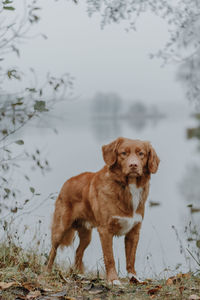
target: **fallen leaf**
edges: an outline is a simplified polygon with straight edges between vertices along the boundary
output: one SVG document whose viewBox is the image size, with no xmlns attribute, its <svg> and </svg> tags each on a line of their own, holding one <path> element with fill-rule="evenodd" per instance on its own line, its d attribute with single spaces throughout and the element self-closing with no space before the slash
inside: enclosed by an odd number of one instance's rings
<svg viewBox="0 0 200 300">
<path fill-rule="evenodd" d="M 169 277 L 166 281 L 166 285 L 170 285 L 178 283 L 176 282 L 181 282 L 182 277 L 183 278 L 187 278 L 191 276 L 190 275 L 189 273 L 185 273 L 185 274 L 180 273 L 175 276 Z"/>
<path fill-rule="evenodd" d="M 191 295 L 190 295 L 188 299 L 189 300 L 200 300 L 200 296 L 199 296 L 195 294 Z"/>
<path fill-rule="evenodd" d="M 196 288 L 192 287 L 189 289 L 194 292 L 200 293 L 200 288 Z"/>
<path fill-rule="evenodd" d="M 200 212 L 200 208 L 195 208 L 191 207 L 190 211 L 191 209 L 191 213 L 193 213 Z"/>
<path fill-rule="evenodd" d="M 95 288 L 94 288 L 90 290 L 89 293 L 89 294 L 94 295 L 99 294 L 105 291 L 103 289 Z"/>
<path fill-rule="evenodd" d="M 93 281 L 88 280 L 84 280 L 80 282 L 82 282 L 82 284 L 88 284 L 92 282 Z"/>
<path fill-rule="evenodd" d="M 63 291 L 62 291 L 55 293 L 51 294 L 51 297 L 63 297 L 67 295 L 67 291 L 65 290 Z M 69 298 L 69 297 L 68 296 L 68 298 Z"/>
<path fill-rule="evenodd" d="M 144 279 L 147 280 L 145 281 L 149 283 L 153 282 L 153 280 L 149 278 Z"/>
<path fill-rule="evenodd" d="M 170 292 L 167 292 L 166 291 L 165 296 L 170 296 L 174 293 Z"/>
<path fill-rule="evenodd" d="M 11 289 L 12 295 L 14 295 L 21 299 L 26 299 L 26 296 L 30 291 L 22 286 L 12 286 Z"/>
<path fill-rule="evenodd" d="M 153 288 L 147 291 L 148 295 L 153 295 L 157 293 L 162 287 L 163 286 L 158 285 L 160 286 L 155 286 L 155 288 Z"/>
<path fill-rule="evenodd" d="M 181 282 L 182 278 L 189 278 L 191 277 L 191 273 L 180 273 L 175 276 L 169 277 L 166 281 L 166 285 L 170 285 L 175 284 L 178 282 Z"/>
<path fill-rule="evenodd" d="M 140 282 L 134 277 L 135 276 L 131 277 L 129 282 L 133 284 L 138 284 Z"/>
<path fill-rule="evenodd" d="M 149 284 L 145 281 L 141 281 L 136 278 L 136 277 L 133 276 L 131 277 L 129 282 L 133 284 L 139 284 L 144 285 Z"/>
<path fill-rule="evenodd" d="M 186 278 L 190 278 L 191 277 L 191 273 L 185 273 L 181 275 L 183 276 L 181 277 Z"/>
<path fill-rule="evenodd" d="M 185 289 L 185 287 L 184 286 L 180 286 L 179 289 L 181 296 L 182 294 Z"/>
<path fill-rule="evenodd" d="M 35 290 L 35 285 L 31 284 L 33 283 L 26 282 L 21 285 L 26 289 L 30 291 L 29 292 L 33 290 L 34 288 Z"/>
<path fill-rule="evenodd" d="M 96 286 L 93 284 L 92 284 L 90 289 L 89 290 L 89 294 L 94 295 L 99 294 L 105 292 L 107 292 L 109 290 L 106 286 L 102 285 L 98 285 Z"/>
<path fill-rule="evenodd" d="M 26 297 L 27 300 L 33 300 L 38 297 L 41 296 L 41 295 L 40 291 L 36 290 L 38 291 L 31 291 Z"/>
<path fill-rule="evenodd" d="M 21 300 L 26 300 L 27 298 L 25 296 L 21 295 L 17 295 L 17 298 L 14 299 Z M 2 300 L 1 297 L 0 300 Z"/>
<path fill-rule="evenodd" d="M 0 282 L 0 289 L 3 290 L 10 288 L 12 286 L 17 285 L 17 283 L 15 282 L 10 282 L 8 283 L 4 282 Z"/>
<path fill-rule="evenodd" d="M 65 278 L 61 271 L 59 271 L 59 275 L 64 282 L 69 283 L 71 281 L 69 279 Z"/>
<path fill-rule="evenodd" d="M 99 277 L 94 278 L 90 280 L 90 282 L 97 283 L 101 282 L 99 281 L 104 281 L 104 278 L 99 276 Z"/>
<path fill-rule="evenodd" d="M 84 290 L 89 291 L 93 286 L 94 288 L 94 284 L 92 283 L 89 284 L 85 286 L 84 285 Z"/>
<path fill-rule="evenodd" d="M 166 282 L 166 285 L 172 285 L 173 284 L 173 280 L 170 278 L 168 278 Z"/>
</svg>

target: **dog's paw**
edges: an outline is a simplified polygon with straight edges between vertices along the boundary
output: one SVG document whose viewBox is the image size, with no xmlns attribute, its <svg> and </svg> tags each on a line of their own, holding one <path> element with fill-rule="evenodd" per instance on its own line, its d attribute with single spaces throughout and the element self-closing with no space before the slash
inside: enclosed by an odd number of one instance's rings
<svg viewBox="0 0 200 300">
<path fill-rule="evenodd" d="M 43 265 L 42 271 L 45 273 L 51 273 L 52 269 L 53 268 L 49 268 L 49 267 L 45 265 L 44 267 Z"/>
<path fill-rule="evenodd" d="M 116 286 L 120 286 L 121 284 L 122 283 L 118 280 L 113 280 L 112 284 Z"/>
<path fill-rule="evenodd" d="M 109 285 L 120 286 L 122 285 L 120 281 L 116 279 L 117 280 L 109 281 L 108 282 Z"/>
</svg>

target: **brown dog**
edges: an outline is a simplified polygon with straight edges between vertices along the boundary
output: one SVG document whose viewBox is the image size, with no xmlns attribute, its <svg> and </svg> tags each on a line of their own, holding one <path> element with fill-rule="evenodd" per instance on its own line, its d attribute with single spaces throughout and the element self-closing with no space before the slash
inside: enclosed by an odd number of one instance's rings
<svg viewBox="0 0 200 300">
<path fill-rule="evenodd" d="M 58 246 L 68 246 L 73 242 L 74 235 L 77 230 L 80 240 L 79 246 L 76 251 L 75 266 L 78 271 L 83 272 L 83 265 L 82 260 L 84 252 L 91 240 L 92 227 L 97 227 L 101 241 L 108 282 L 115 284 L 120 284 L 115 267 L 112 245 L 113 235 L 120 236 L 125 235 L 126 266 L 129 277 L 136 277 L 135 266 L 135 256 L 139 238 L 139 234 L 144 214 L 145 203 L 149 192 L 149 182 L 151 173 L 156 173 L 160 161 L 155 151 L 149 142 L 124 138 L 119 138 L 111 143 L 102 147 L 103 157 L 106 164 L 101 170 L 95 173 L 87 172 L 71 178 L 65 182 L 56 201 L 52 227 L 52 246 L 48 262 L 47 269 L 51 270 L 56 254 Z"/>
</svg>

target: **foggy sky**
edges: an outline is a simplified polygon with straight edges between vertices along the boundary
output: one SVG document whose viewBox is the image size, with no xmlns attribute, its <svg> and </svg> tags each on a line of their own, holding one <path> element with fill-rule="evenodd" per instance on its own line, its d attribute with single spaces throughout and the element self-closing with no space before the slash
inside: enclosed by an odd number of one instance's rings
<svg viewBox="0 0 200 300">
<path fill-rule="evenodd" d="M 35 27 L 34 32 L 41 32 L 48 36 L 47 41 L 39 37 L 28 40 L 25 44 L 20 46 L 22 55 L 20 61 L 13 55 L 11 55 L 10 62 L 14 65 L 18 64 L 26 70 L 30 66 L 34 67 L 38 75 L 40 81 L 48 71 L 58 75 L 68 72 L 75 77 L 75 95 L 79 98 L 87 99 L 92 98 L 96 92 L 117 92 L 124 100 L 141 99 L 146 103 L 155 102 L 177 101 L 184 102 L 184 93 L 180 83 L 176 81 L 176 65 L 169 65 L 161 67 L 162 61 L 157 59 L 149 60 L 149 53 L 154 53 L 163 47 L 169 37 L 167 25 L 165 21 L 149 13 L 146 13 L 140 17 L 137 26 L 137 32 L 132 31 L 128 33 L 124 30 L 123 24 L 109 25 L 102 30 L 100 27 L 100 17 L 96 14 L 91 18 L 88 17 L 85 5 L 80 3 L 76 5 L 71 1 L 61 0 L 56 2 L 52 0 L 46 1 L 42 0 L 39 4 L 43 7 L 41 14 L 41 22 Z"/>
</svg>

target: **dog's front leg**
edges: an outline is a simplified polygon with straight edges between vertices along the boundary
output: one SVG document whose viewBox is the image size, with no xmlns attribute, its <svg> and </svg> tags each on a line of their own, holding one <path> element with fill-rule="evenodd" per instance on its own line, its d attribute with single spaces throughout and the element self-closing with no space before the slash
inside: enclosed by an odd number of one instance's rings
<svg viewBox="0 0 200 300">
<path fill-rule="evenodd" d="M 141 226 L 141 223 L 138 223 L 138 224 L 134 226 L 132 230 L 125 236 L 125 243 L 126 261 L 126 266 L 128 274 L 129 278 L 133 277 L 138 278 L 136 277 L 135 264 L 135 259 L 137 247 L 139 239 L 140 230 Z"/>
<path fill-rule="evenodd" d="M 98 230 L 100 237 L 103 253 L 105 266 L 106 270 L 107 278 L 108 282 L 113 284 L 116 285 L 120 285 L 120 281 L 118 279 L 117 273 L 116 271 L 112 245 L 113 241 L 113 235 L 104 227 L 98 227 Z"/>
</svg>

